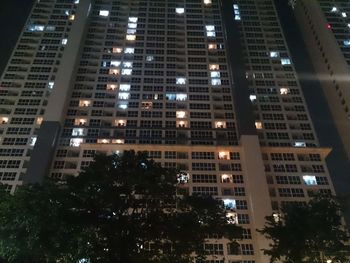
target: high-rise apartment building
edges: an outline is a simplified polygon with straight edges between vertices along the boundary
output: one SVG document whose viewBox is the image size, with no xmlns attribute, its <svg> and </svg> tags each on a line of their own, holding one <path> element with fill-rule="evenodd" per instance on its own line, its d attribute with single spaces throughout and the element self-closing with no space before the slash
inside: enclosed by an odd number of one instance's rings
<svg viewBox="0 0 350 263">
<path fill-rule="evenodd" d="M 239 251 L 232 250 L 222 239 L 210 239 L 204 248 L 209 252 L 207 263 L 268 263 L 268 258 L 260 251 L 269 244 L 255 229 L 264 227 L 265 216 L 278 211 L 279 205 L 291 202 L 305 202 L 317 192 L 330 193 L 334 190 L 324 161 L 330 149 L 320 149 L 272 0 L 239 0 L 231 1 L 209 0 L 41 0 L 36 2 L 0 82 L 0 179 L 10 192 L 23 182 L 37 182 L 47 175 L 57 178 L 74 175 L 90 164 L 96 152 L 121 153 L 126 150 L 147 151 L 149 155 L 165 167 L 181 169 L 187 173 L 183 190 L 191 194 L 212 195 L 225 201 L 229 221 L 245 228 Z"/>
<path fill-rule="evenodd" d="M 317 76 L 325 94 L 336 126 L 349 159 L 350 159 L 350 138 L 349 134 L 350 126 L 350 92 L 348 88 L 350 81 L 350 39 L 349 35 L 350 31 L 350 5 L 349 1 L 343 0 L 298 0 L 295 5 L 295 15 L 301 30 Z"/>
</svg>

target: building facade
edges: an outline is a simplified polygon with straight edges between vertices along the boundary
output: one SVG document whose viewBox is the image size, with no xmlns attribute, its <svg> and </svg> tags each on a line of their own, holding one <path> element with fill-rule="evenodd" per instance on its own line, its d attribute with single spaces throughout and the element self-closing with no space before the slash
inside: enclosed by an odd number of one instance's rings
<svg viewBox="0 0 350 263">
<path fill-rule="evenodd" d="M 350 82 L 350 40 L 349 36 L 350 30 L 350 2 L 343 0 L 338 0 L 334 1 L 326 0 L 314 0 L 310 1 L 304 0 L 296 1 L 295 8 L 295 16 L 298 22 L 316 73 L 327 99 L 330 110 L 348 158 L 350 160 L 350 139 L 348 132 L 350 128 L 349 108 L 350 93 L 348 89 Z"/>
<path fill-rule="evenodd" d="M 234 251 L 221 239 L 208 240 L 204 247 L 209 253 L 207 263 L 266 263 L 270 260 L 260 251 L 269 244 L 256 230 L 263 227 L 266 216 L 278 211 L 279 205 L 291 202 L 305 202 L 317 192 L 332 193 L 333 189 L 325 162 L 329 149 L 320 148 L 315 133 L 272 0 L 240 0 L 230 1 L 208 0 L 116 0 L 39 0 L 34 6 L 0 82 L 0 168 L 0 179 L 6 189 L 12 191 L 24 182 L 40 182 L 46 175 L 61 179 L 76 174 L 90 163 L 97 152 L 122 154 L 125 150 L 147 151 L 149 156 L 166 167 L 180 169 L 188 174 L 182 189 L 190 194 L 212 195 L 223 200 L 227 206 L 228 220 L 243 227 L 244 232 L 239 251 Z"/>
</svg>

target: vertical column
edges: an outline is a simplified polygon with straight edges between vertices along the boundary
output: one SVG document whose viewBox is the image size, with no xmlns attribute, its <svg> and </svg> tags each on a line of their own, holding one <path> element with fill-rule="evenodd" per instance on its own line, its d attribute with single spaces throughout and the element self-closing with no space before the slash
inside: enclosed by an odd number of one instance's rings
<svg viewBox="0 0 350 263">
<path fill-rule="evenodd" d="M 76 65 L 80 56 L 80 49 L 85 33 L 85 28 L 87 23 L 91 2 L 90 0 L 82 1 L 77 8 L 76 19 L 70 33 L 67 45 L 64 51 L 60 66 L 58 71 L 53 90 L 50 96 L 44 117 L 44 120 L 40 128 L 35 146 L 32 153 L 26 175 L 24 179 L 24 183 L 40 183 L 47 174 L 49 170 L 54 152 L 59 138 L 60 129 L 65 116 L 67 100 L 70 97 L 72 81 L 74 80 Z"/>
<path fill-rule="evenodd" d="M 258 137 L 254 135 L 241 135 L 242 157 L 242 164 L 245 171 L 245 180 L 248 196 L 248 200 L 250 208 L 252 224 L 256 229 L 263 229 L 265 222 L 265 217 L 272 214 L 272 211 L 264 167 L 261 155 L 261 149 L 259 143 Z M 260 259 L 259 263 L 266 263 L 270 262 L 268 256 L 264 255 L 262 249 L 265 249 L 269 247 L 269 241 L 262 235 L 254 231 L 256 237 L 252 240 L 255 240 L 255 251 L 260 254 L 256 257 Z"/>
</svg>

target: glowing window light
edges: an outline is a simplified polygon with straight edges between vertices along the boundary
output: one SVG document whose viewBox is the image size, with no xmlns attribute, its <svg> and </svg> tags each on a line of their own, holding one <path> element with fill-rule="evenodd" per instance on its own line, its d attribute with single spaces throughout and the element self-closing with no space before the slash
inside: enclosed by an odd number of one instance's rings
<svg viewBox="0 0 350 263">
<path fill-rule="evenodd" d="M 128 28 L 132 29 L 136 29 L 137 27 L 137 23 L 128 23 Z"/>
<path fill-rule="evenodd" d="M 270 52 L 270 57 L 273 58 L 279 57 L 279 52 L 273 51 Z"/>
<path fill-rule="evenodd" d="M 209 70 L 219 70 L 219 64 L 209 64 Z"/>
<path fill-rule="evenodd" d="M 217 49 L 217 45 L 212 43 L 211 43 L 209 44 L 208 45 L 208 49 L 210 50 Z"/>
<path fill-rule="evenodd" d="M 75 20 L 75 15 L 69 15 L 68 18 L 68 20 L 72 21 Z"/>
<path fill-rule="evenodd" d="M 207 37 L 215 37 L 216 35 L 217 34 L 213 31 L 207 31 L 207 34 L 206 32 Z"/>
<path fill-rule="evenodd" d="M 115 120 L 115 125 L 118 126 L 126 126 L 126 120 Z"/>
<path fill-rule="evenodd" d="M 136 40 L 136 36 L 134 35 L 126 35 L 126 40 L 131 41 L 135 41 Z"/>
<path fill-rule="evenodd" d="M 99 12 L 99 16 L 106 17 L 110 16 L 109 15 L 109 11 L 107 10 L 100 10 Z"/>
<path fill-rule="evenodd" d="M 236 209 L 236 200 L 234 199 L 223 199 L 224 204 L 225 208 L 229 210 L 233 210 Z"/>
<path fill-rule="evenodd" d="M 214 78 L 219 78 L 220 76 L 220 72 L 218 71 L 211 71 L 210 74 L 211 77 Z"/>
<path fill-rule="evenodd" d="M 177 127 L 182 128 L 188 127 L 187 126 L 187 122 L 185 121 L 177 121 Z"/>
<path fill-rule="evenodd" d="M 232 183 L 233 181 L 233 176 L 230 174 L 222 174 L 221 177 L 221 182 L 224 183 Z"/>
<path fill-rule="evenodd" d="M 254 123 L 256 124 L 255 125 L 256 129 L 262 129 L 262 122 L 258 121 Z"/>
<path fill-rule="evenodd" d="M 38 125 L 41 125 L 43 121 L 43 117 L 38 117 L 36 121 L 37 126 Z"/>
<path fill-rule="evenodd" d="M 255 95 L 250 95 L 249 98 L 253 103 L 257 98 L 257 96 Z"/>
<path fill-rule="evenodd" d="M 122 91 L 130 91 L 131 85 L 129 84 L 120 84 L 120 86 L 119 90 Z"/>
<path fill-rule="evenodd" d="M 176 118 L 186 118 L 186 112 L 184 111 L 176 111 Z"/>
<path fill-rule="evenodd" d="M 121 63 L 121 61 L 116 60 L 112 60 L 114 61 L 111 61 L 110 66 L 113 67 L 119 67 Z"/>
<path fill-rule="evenodd" d="M 137 23 L 138 19 L 137 17 L 130 17 L 129 16 L 128 21 L 133 23 Z"/>
<path fill-rule="evenodd" d="M 132 35 L 136 33 L 136 29 L 127 29 L 127 34 L 131 34 Z"/>
<path fill-rule="evenodd" d="M 132 75 L 132 69 L 122 69 L 122 70 L 121 74 L 124 75 Z"/>
<path fill-rule="evenodd" d="M 119 69 L 110 69 L 109 72 L 110 75 L 119 75 L 120 71 Z"/>
<path fill-rule="evenodd" d="M 91 101 L 89 100 L 80 100 L 79 102 L 79 106 L 82 107 L 87 107 L 91 106 Z"/>
<path fill-rule="evenodd" d="M 66 39 L 65 37 L 63 40 L 62 38 L 61 44 L 63 45 L 67 45 L 68 41 L 67 37 Z"/>
<path fill-rule="evenodd" d="M 75 123 L 74 124 L 78 126 L 83 126 L 87 124 L 87 119 L 75 119 Z"/>
<path fill-rule="evenodd" d="M 187 94 L 176 94 L 176 100 L 179 101 L 185 101 L 187 98 Z"/>
<path fill-rule="evenodd" d="M 125 48 L 125 49 L 124 53 L 127 54 L 134 54 L 135 48 Z"/>
<path fill-rule="evenodd" d="M 126 103 L 120 103 L 119 105 L 118 103 L 118 108 L 123 109 L 124 110 L 128 108 L 128 104 Z"/>
<path fill-rule="evenodd" d="M 303 180 L 305 184 L 310 186 L 311 185 L 317 185 L 317 183 L 316 176 L 308 175 L 303 175 Z"/>
<path fill-rule="evenodd" d="M 128 100 L 130 97 L 130 93 L 126 92 L 122 92 L 118 94 L 118 99 L 124 100 Z"/>
<path fill-rule="evenodd" d="M 203 0 L 203 3 L 206 5 L 208 5 L 212 3 L 212 0 Z"/>
<path fill-rule="evenodd" d="M 338 11 L 337 7 L 333 6 L 331 10 L 331 12 L 337 12 Z"/>
<path fill-rule="evenodd" d="M 350 40 L 348 39 L 346 40 L 344 40 L 343 43 L 345 46 L 350 46 Z"/>
<path fill-rule="evenodd" d="M 132 68 L 133 63 L 129 61 L 125 61 L 124 63 L 123 61 L 123 68 Z"/>
<path fill-rule="evenodd" d="M 285 95 L 289 94 L 290 91 L 289 88 L 280 88 L 280 93 L 281 95 Z"/>
<path fill-rule="evenodd" d="M 36 140 L 37 142 L 37 137 L 35 136 L 31 137 L 30 136 L 29 143 L 30 146 L 35 146 Z"/>
<path fill-rule="evenodd" d="M 2 117 L 1 120 L 1 124 L 7 124 L 9 120 L 9 118 L 7 117 Z"/>
<path fill-rule="evenodd" d="M 228 224 L 238 224 L 238 217 L 237 213 L 232 212 L 228 212 L 226 215 L 226 219 Z"/>
<path fill-rule="evenodd" d="M 49 82 L 48 85 L 48 89 L 51 90 L 54 88 L 54 84 L 56 83 L 52 82 Z"/>
<path fill-rule="evenodd" d="M 122 53 L 123 49 L 124 48 L 118 47 L 113 47 L 112 52 L 113 53 Z"/>
<path fill-rule="evenodd" d="M 187 84 L 186 83 L 186 78 L 181 77 L 177 77 L 176 80 L 176 84 L 183 85 Z"/>
<path fill-rule="evenodd" d="M 83 143 L 83 139 L 81 138 L 72 138 L 74 139 L 70 139 L 70 146 L 73 147 L 79 147 L 81 143 L 82 144 Z"/>
<path fill-rule="evenodd" d="M 304 142 L 303 142 L 297 141 L 299 142 L 294 142 L 293 146 L 296 147 L 306 147 L 306 143 Z"/>
<path fill-rule="evenodd" d="M 125 142 L 125 140 L 123 139 L 113 139 L 112 142 L 114 144 L 124 144 Z"/>
<path fill-rule="evenodd" d="M 214 31 L 215 30 L 215 26 L 213 25 L 207 25 L 205 27 L 207 32 L 208 31 Z"/>
<path fill-rule="evenodd" d="M 146 56 L 146 61 L 149 62 L 154 61 L 154 56 Z"/>
<path fill-rule="evenodd" d="M 110 139 L 98 139 L 97 142 L 99 144 L 106 144 L 110 143 Z"/>
<path fill-rule="evenodd" d="M 346 18 L 347 16 L 348 15 L 344 12 L 342 12 L 342 17 Z"/>
<path fill-rule="evenodd" d="M 281 64 L 284 65 L 290 65 L 291 63 L 290 59 L 288 58 L 281 58 Z"/>
<path fill-rule="evenodd" d="M 218 155 L 219 159 L 224 160 L 229 160 L 229 152 L 225 151 L 220 151 Z"/>
<path fill-rule="evenodd" d="M 216 86 L 222 85 L 221 84 L 221 79 L 211 79 L 211 85 Z"/>
<path fill-rule="evenodd" d="M 215 128 L 226 128 L 226 122 L 220 121 L 216 121 L 215 124 Z"/>
<path fill-rule="evenodd" d="M 72 131 L 72 136 L 83 136 L 84 134 L 84 128 L 74 128 Z"/>
<path fill-rule="evenodd" d="M 184 14 L 185 10 L 184 8 L 176 8 L 175 10 L 177 14 Z"/>
<path fill-rule="evenodd" d="M 113 91 L 117 89 L 117 85 L 115 84 L 107 84 L 107 85 L 106 89 L 110 91 Z"/>
</svg>

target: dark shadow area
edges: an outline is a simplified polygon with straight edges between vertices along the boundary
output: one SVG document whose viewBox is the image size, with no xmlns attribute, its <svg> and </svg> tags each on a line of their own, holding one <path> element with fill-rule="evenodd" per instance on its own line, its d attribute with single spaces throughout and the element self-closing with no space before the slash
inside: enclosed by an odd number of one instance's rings
<svg viewBox="0 0 350 263">
<path fill-rule="evenodd" d="M 1 0 L 0 9 L 0 28 L 2 29 L 2 33 L 0 37 L 0 76 L 5 68 L 5 67 L 14 47 L 15 47 L 17 41 L 20 33 L 27 19 L 29 13 L 33 4 L 33 0 Z"/>
<path fill-rule="evenodd" d="M 350 165 L 338 133 L 335 126 L 324 94 L 321 85 L 317 79 L 305 79 L 301 78 L 299 79 L 307 104 L 321 147 L 331 147 L 332 151 L 326 160 L 330 174 L 332 178 L 335 189 L 338 195 L 343 195 L 350 194 Z M 303 75 L 315 75 L 313 67 L 296 20 L 295 19 L 292 8 L 288 5 L 288 1 L 275 0 L 275 3 L 284 33 L 286 39 L 288 44 L 297 73 Z M 350 226 L 350 207 L 348 207 L 347 218 L 348 226 Z"/>
</svg>

